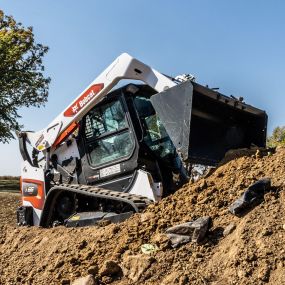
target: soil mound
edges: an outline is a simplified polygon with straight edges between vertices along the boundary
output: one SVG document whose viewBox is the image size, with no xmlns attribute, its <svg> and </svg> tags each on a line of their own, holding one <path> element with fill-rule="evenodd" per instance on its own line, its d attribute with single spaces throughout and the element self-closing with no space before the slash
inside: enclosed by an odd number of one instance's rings
<svg viewBox="0 0 285 285">
<path fill-rule="evenodd" d="M 171 196 L 158 203 L 151 205 L 144 213 L 135 215 L 125 222 L 102 227 L 70 228 L 59 227 L 50 229 L 32 227 L 28 228 L 17 228 L 14 224 L 14 212 L 18 197 L 0 194 L 0 284 L 70 284 L 80 276 L 94 275 L 93 284 L 161 284 L 165 285 L 180 284 L 285 284 L 285 212 L 284 208 L 285 198 L 285 149 L 280 149 L 275 153 L 250 153 L 246 156 L 235 158 L 216 169 L 209 176 L 194 183 L 188 184 Z M 190 242 L 173 250 L 164 232 L 168 227 L 193 220 L 203 216 L 211 216 L 212 226 L 205 240 L 200 244 Z M 229 212 L 228 207 L 236 199 L 253 183 L 264 177 L 271 178 L 272 186 L 270 191 L 264 195 L 266 200 L 241 217 L 236 217 Z M 143 254 L 141 248 L 142 244 L 151 244 L 154 251 L 150 254 Z M 6 206 L 9 200 L 10 206 Z"/>
</svg>

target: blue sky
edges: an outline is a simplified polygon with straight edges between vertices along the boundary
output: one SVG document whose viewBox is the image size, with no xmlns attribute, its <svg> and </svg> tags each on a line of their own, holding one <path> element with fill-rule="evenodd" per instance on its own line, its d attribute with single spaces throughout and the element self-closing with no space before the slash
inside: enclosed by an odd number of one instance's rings
<svg viewBox="0 0 285 285">
<path fill-rule="evenodd" d="M 52 78 L 49 100 L 45 107 L 38 108 L 21 109 L 22 121 L 26 130 L 38 130 L 44 127 L 60 112 L 116 57 L 123 52 L 127 52 L 154 67 L 162 72 L 173 76 L 183 73 L 195 74 L 198 83 L 207 84 L 211 87 L 220 87 L 220 91 L 227 95 L 243 96 L 246 102 L 267 111 L 269 118 L 269 132 L 277 125 L 285 125 L 284 103 L 285 47 L 285 1 L 245 0 L 194 0 L 175 1 L 159 0 L 120 0 L 51 1 L 31 0 L 0 0 L 0 8 L 7 14 L 11 15 L 26 26 L 33 26 L 37 41 L 49 46 L 50 50 L 44 60 L 47 74 Z M 20 158 L 17 141 L 13 141 L 7 145 L 0 144 L 0 175 L 9 174 L 16 175 L 20 174 Z"/>
</svg>

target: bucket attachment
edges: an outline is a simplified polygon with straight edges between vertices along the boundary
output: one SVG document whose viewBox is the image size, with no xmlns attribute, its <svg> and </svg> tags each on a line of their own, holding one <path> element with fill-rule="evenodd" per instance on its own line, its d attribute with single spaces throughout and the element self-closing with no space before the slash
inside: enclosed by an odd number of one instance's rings
<svg viewBox="0 0 285 285">
<path fill-rule="evenodd" d="M 174 145 L 176 149 L 183 161 L 207 165 L 215 165 L 222 159 L 227 151 L 231 149 L 248 148 L 254 145 L 260 147 L 264 147 L 266 143 L 266 137 L 267 117 L 266 112 L 246 104 L 235 98 L 226 96 L 220 93 L 191 81 L 187 81 L 162 92 L 156 94 L 151 97 L 151 101 L 159 117 Z"/>
</svg>

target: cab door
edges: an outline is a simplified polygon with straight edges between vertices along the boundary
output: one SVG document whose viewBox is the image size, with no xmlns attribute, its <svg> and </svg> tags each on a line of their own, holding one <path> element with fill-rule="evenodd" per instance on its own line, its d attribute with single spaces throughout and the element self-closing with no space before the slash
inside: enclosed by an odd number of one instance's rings
<svg viewBox="0 0 285 285">
<path fill-rule="evenodd" d="M 107 182 L 112 184 L 112 179 L 119 180 L 121 185 L 115 185 L 114 189 L 124 190 L 127 186 L 137 165 L 137 160 L 136 149 L 137 143 L 135 135 L 125 102 L 123 95 L 119 96 L 114 96 L 110 99 L 105 100 L 100 104 L 94 107 L 84 118 L 81 123 L 81 140 L 80 147 L 82 158 L 82 175 L 87 184 L 95 184 Z M 105 187 L 111 189 L 114 187 Z"/>
</svg>

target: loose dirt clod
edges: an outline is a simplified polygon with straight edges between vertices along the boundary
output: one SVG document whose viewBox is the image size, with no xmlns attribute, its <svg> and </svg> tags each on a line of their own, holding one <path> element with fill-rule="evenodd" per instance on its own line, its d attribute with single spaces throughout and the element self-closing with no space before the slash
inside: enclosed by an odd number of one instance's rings
<svg viewBox="0 0 285 285">
<path fill-rule="evenodd" d="M 87 276 L 76 279 L 73 283 L 72 281 L 72 285 L 95 285 L 99 284 L 97 283 L 92 275 L 87 275 Z"/>
<path fill-rule="evenodd" d="M 226 236 L 230 234 L 235 230 L 236 226 L 234 223 L 229 224 L 225 229 L 224 228 L 223 235 Z"/>
<path fill-rule="evenodd" d="M 202 180 L 186 185 L 174 194 L 148 207 L 143 214 L 137 214 L 121 224 L 111 224 L 103 227 L 71 228 L 60 227 L 48 229 L 33 227 L 25 227 L 17 228 L 15 220 L 15 212 L 20 195 L 0 193 L 0 284 L 70 284 L 81 276 L 91 274 L 99 284 L 125 285 L 130 284 L 144 284 L 148 285 L 163 284 L 223 285 L 234 284 L 285 284 L 285 230 L 285 149 L 281 148 L 274 154 L 266 155 L 266 151 L 258 154 L 244 151 L 241 157 L 234 156 L 231 161 L 224 160 L 223 164 Z M 164 233 L 167 228 L 192 221 L 205 216 L 212 217 L 212 226 L 201 244 L 189 242 L 175 249 L 170 246 Z M 240 217 L 232 215 L 227 208 L 244 193 L 249 186 L 263 177 L 271 177 L 271 189 L 264 196 L 264 201 Z M 102 274 L 107 261 L 115 263 L 121 270 L 108 275 Z M 142 254 L 141 249 L 142 244 L 154 244 L 160 249 L 150 255 Z M 230 224 L 234 224 L 236 228 L 224 237 L 224 232 Z"/>
<path fill-rule="evenodd" d="M 141 255 L 125 255 L 123 259 L 123 270 L 124 276 L 125 276 L 134 282 L 137 282 L 142 275 L 150 266 L 153 261 L 154 263 L 154 259 L 151 257 L 140 254 Z"/>
<path fill-rule="evenodd" d="M 114 261 L 110 260 L 106 260 L 108 261 L 105 261 L 102 267 L 99 272 L 99 275 L 104 276 L 111 276 L 115 275 L 120 274 L 122 270 L 120 266 Z"/>
</svg>

